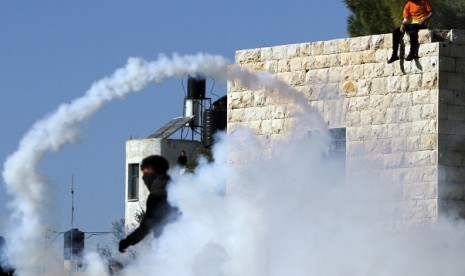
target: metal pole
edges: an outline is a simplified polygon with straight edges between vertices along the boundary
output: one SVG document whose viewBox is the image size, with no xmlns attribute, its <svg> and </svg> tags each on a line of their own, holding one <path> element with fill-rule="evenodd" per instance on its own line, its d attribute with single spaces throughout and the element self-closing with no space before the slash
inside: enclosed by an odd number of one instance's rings
<svg viewBox="0 0 465 276">
<path fill-rule="evenodd" d="M 74 218 L 74 178 L 72 174 L 71 177 L 71 232 L 70 237 L 71 235 L 70 248 L 70 266 L 69 275 L 72 275 L 72 271 L 74 267 L 73 258 L 73 240 Z"/>
</svg>

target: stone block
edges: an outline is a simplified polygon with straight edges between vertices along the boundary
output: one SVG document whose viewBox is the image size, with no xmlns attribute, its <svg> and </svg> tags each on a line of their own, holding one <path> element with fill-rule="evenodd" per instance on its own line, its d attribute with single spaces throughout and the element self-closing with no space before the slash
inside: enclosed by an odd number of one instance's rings
<svg viewBox="0 0 465 276">
<path fill-rule="evenodd" d="M 438 71 L 438 67 L 439 65 L 439 70 L 441 69 L 439 63 L 439 57 L 437 56 L 427 56 L 429 57 L 424 57 L 420 58 L 420 61 L 421 67 L 417 67 L 417 63 L 411 63 L 411 65 L 415 68 L 411 71 L 413 71 L 418 74 L 422 74 L 428 72 L 436 73 Z"/>
<path fill-rule="evenodd" d="M 438 190 L 439 194 L 439 198 L 444 199 L 448 199 L 463 200 L 465 191 L 464 190 L 464 185 L 461 183 L 444 183 L 446 184 L 439 185 Z"/>
<path fill-rule="evenodd" d="M 385 154 L 383 157 L 384 162 L 383 164 L 384 168 L 388 169 L 399 168 L 404 164 L 404 154 L 406 153 L 401 152 L 399 153 Z"/>
<path fill-rule="evenodd" d="M 447 118 L 450 120 L 454 120 L 461 121 L 465 120 L 465 106 L 449 105 L 448 108 L 448 114 Z"/>
<path fill-rule="evenodd" d="M 245 109 L 232 109 L 234 110 L 230 110 L 228 114 L 228 118 L 230 118 L 228 121 L 228 123 L 244 123 L 245 117 Z"/>
<path fill-rule="evenodd" d="M 436 89 L 438 84 L 438 74 L 434 72 L 430 73 L 425 73 L 423 74 L 422 83 L 422 89 Z"/>
<path fill-rule="evenodd" d="M 272 59 L 277 60 L 287 59 L 288 58 L 287 53 L 287 46 L 276 46 L 271 48 L 272 50 Z"/>
<path fill-rule="evenodd" d="M 353 52 L 362 51 L 370 49 L 371 36 L 365 36 L 361 37 L 355 37 L 350 40 L 350 51 Z"/>
<path fill-rule="evenodd" d="M 264 61 L 264 70 L 268 71 L 272 73 L 277 73 L 278 71 L 278 61 L 276 60 L 266 60 L 268 61 Z"/>
<path fill-rule="evenodd" d="M 329 56 L 325 55 L 317 55 L 319 56 L 315 56 L 314 63 L 314 68 L 319 69 L 324 68 L 328 68 L 330 67 L 329 62 Z"/>
<path fill-rule="evenodd" d="M 422 74 L 410 74 L 407 79 L 406 82 L 408 82 L 407 87 L 409 87 L 405 90 L 403 91 L 414 91 L 418 90 L 419 86 L 420 88 L 422 84 Z"/>
<path fill-rule="evenodd" d="M 360 113 L 361 120 L 360 125 L 364 126 L 367 125 L 372 125 L 372 114 L 371 110 L 361 110 Z"/>
<path fill-rule="evenodd" d="M 260 61 L 264 62 L 265 61 L 269 61 L 273 59 L 273 52 L 271 47 L 260 48 Z"/>
<path fill-rule="evenodd" d="M 363 64 L 363 52 L 359 51 L 357 52 L 351 52 L 350 55 L 350 65 L 358 65 Z"/>
<path fill-rule="evenodd" d="M 291 71 L 292 77 L 290 83 L 293 86 L 300 86 L 304 84 L 305 83 L 306 75 L 305 71 L 293 71 L 292 73 Z"/>
<path fill-rule="evenodd" d="M 339 53 L 339 40 L 330 40 L 328 41 L 324 41 L 324 54 L 326 55 Z"/>
<path fill-rule="evenodd" d="M 435 150 L 431 150 L 429 151 L 422 151 L 410 152 L 406 152 L 404 156 L 404 166 L 411 167 L 418 167 L 434 165 L 436 164 L 436 160 L 437 154 Z"/>
<path fill-rule="evenodd" d="M 420 57 L 433 56 L 431 55 L 437 56 L 439 52 L 440 43 L 428 43 L 426 44 L 421 44 L 418 52 Z"/>
<path fill-rule="evenodd" d="M 291 59 L 294 58 L 300 57 L 300 44 L 292 44 L 287 46 L 287 58 Z"/>
<path fill-rule="evenodd" d="M 444 134 L 452 135 L 456 134 L 456 122 L 452 120 L 447 119 L 445 120 L 439 120 L 439 124 L 438 129 L 439 129 L 439 133 Z"/>
<path fill-rule="evenodd" d="M 457 73 L 461 73 L 462 75 L 465 74 L 465 58 L 456 58 L 456 64 L 455 62 L 456 66 L 455 71 Z"/>
<path fill-rule="evenodd" d="M 426 120 L 422 121 L 412 122 L 412 133 L 419 134 L 419 135 L 432 134 L 437 133 L 438 129 L 437 124 L 437 120 Z"/>
<path fill-rule="evenodd" d="M 431 38 L 431 31 L 426 29 L 419 31 L 419 39 L 420 43 L 424 44 L 426 43 L 430 43 L 432 39 Z"/>
<path fill-rule="evenodd" d="M 364 64 L 368 63 L 372 63 L 376 62 L 376 51 L 374 50 L 367 50 L 362 52 L 362 61 Z"/>
<path fill-rule="evenodd" d="M 243 67 L 248 69 L 249 70 L 253 72 L 258 71 L 262 71 L 266 68 L 265 67 L 263 62 L 251 62 L 243 64 Z"/>
<path fill-rule="evenodd" d="M 302 59 L 300 58 L 294 58 L 289 61 L 290 69 L 292 71 L 299 71 L 303 69 L 302 66 Z"/>
<path fill-rule="evenodd" d="M 360 125 L 361 121 L 361 111 L 355 110 L 354 110 L 347 113 L 347 126 L 355 126 Z"/>
<path fill-rule="evenodd" d="M 329 71 L 329 82 L 332 83 L 337 83 L 341 81 L 342 81 L 343 78 L 342 67 L 332 67 L 332 70 Z"/>
<path fill-rule="evenodd" d="M 312 43 L 304 43 L 300 44 L 300 56 L 303 57 L 308 57 L 313 55 L 312 48 Z"/>
<path fill-rule="evenodd" d="M 461 167 L 455 167 L 449 166 L 446 168 L 447 172 L 447 181 L 450 182 L 465 182 L 465 168 Z"/>
<path fill-rule="evenodd" d="M 282 60 L 278 60 L 277 65 L 277 72 L 290 72 L 290 67 L 289 60 L 287 59 L 280 59 Z"/>
<path fill-rule="evenodd" d="M 419 91 L 413 91 L 412 94 L 412 104 L 415 105 L 425 104 L 432 103 L 431 99 L 431 95 L 432 91 L 428 90 L 421 90 Z"/>
<path fill-rule="evenodd" d="M 465 135 L 465 122 L 454 122 L 455 128 L 455 133 L 451 133 L 454 134 L 461 135 Z"/>
<path fill-rule="evenodd" d="M 452 43 L 457 44 L 465 45 L 465 30 L 461 30 L 453 29 L 449 32 L 449 38 Z"/>
<path fill-rule="evenodd" d="M 443 152 L 441 151 L 438 156 L 438 161 L 440 165 L 447 166 L 452 166 L 459 167 L 463 165 L 464 159 L 464 154 L 460 152 L 451 152 L 445 151 Z"/>
<path fill-rule="evenodd" d="M 448 89 L 457 90 L 465 90 L 465 76 L 464 74 L 454 73 L 447 73 L 447 87 Z"/>
<path fill-rule="evenodd" d="M 318 41 L 320 42 L 316 42 L 312 43 L 312 49 L 313 55 L 323 55 L 324 53 L 324 42 L 322 41 Z"/>
<path fill-rule="evenodd" d="M 446 136 L 445 145 L 447 150 L 450 151 L 465 152 L 465 136 L 461 135 L 448 135 Z"/>
<path fill-rule="evenodd" d="M 340 54 L 341 53 L 345 53 L 349 51 L 350 47 L 350 38 L 345 38 L 347 39 L 339 39 L 337 40 L 339 44 L 338 46 Z"/>
<path fill-rule="evenodd" d="M 238 63 L 259 62 L 260 60 L 261 49 L 251 49 L 247 50 L 244 50 L 236 51 L 235 61 Z"/>
<path fill-rule="evenodd" d="M 389 92 L 401 92 L 402 81 L 402 77 L 400 76 L 392 76 L 387 78 L 388 83 L 387 90 Z"/>
<path fill-rule="evenodd" d="M 307 70 L 314 69 L 315 57 L 311 56 L 312 57 L 304 57 L 301 59 L 302 65 L 302 69 Z"/>
<path fill-rule="evenodd" d="M 230 93 L 228 96 L 228 105 L 230 109 L 238 109 L 243 107 L 242 104 L 242 93 Z"/>
<path fill-rule="evenodd" d="M 371 136 L 369 136 L 373 139 L 380 139 L 387 138 L 389 137 L 388 126 L 384 124 L 380 125 L 372 125 L 371 128 Z"/>
<path fill-rule="evenodd" d="M 383 66 L 385 62 L 386 62 L 390 55 L 390 51 L 389 53 L 387 49 L 385 49 L 375 48 L 375 62 L 382 63 L 383 63 Z"/>
<path fill-rule="evenodd" d="M 264 90 L 255 90 L 253 94 L 254 99 L 253 100 L 253 105 L 257 107 L 261 107 L 266 105 L 266 94 Z"/>
<path fill-rule="evenodd" d="M 384 95 L 389 92 L 388 91 L 387 86 L 388 82 L 386 78 L 373 78 L 371 82 L 371 95 Z"/>
<path fill-rule="evenodd" d="M 456 68 L 456 59 L 451 57 L 440 57 L 439 62 L 439 70 L 443 72 L 455 72 Z"/>
<path fill-rule="evenodd" d="M 412 101 L 413 96 L 412 93 L 397 93 L 399 94 L 394 94 L 392 97 L 392 101 L 390 107 L 401 107 L 412 106 L 413 99 Z"/>
<path fill-rule="evenodd" d="M 452 57 L 465 57 L 465 46 L 463 45 L 461 45 L 449 44 L 449 56 Z"/>
<path fill-rule="evenodd" d="M 386 118 L 387 110 L 384 108 L 375 108 L 377 109 L 373 109 L 372 115 L 373 119 L 373 124 L 385 124 L 386 122 Z"/>
<path fill-rule="evenodd" d="M 417 182 L 415 183 L 410 183 L 403 185 L 403 189 L 402 193 L 404 199 L 416 200 L 417 199 L 434 199 L 438 197 L 438 193 L 437 184 L 436 182 Z"/>
<path fill-rule="evenodd" d="M 456 96 L 454 91 L 447 89 L 440 89 L 439 92 L 439 98 L 440 104 L 446 106 L 450 104 L 454 104 L 455 98 Z"/>
</svg>

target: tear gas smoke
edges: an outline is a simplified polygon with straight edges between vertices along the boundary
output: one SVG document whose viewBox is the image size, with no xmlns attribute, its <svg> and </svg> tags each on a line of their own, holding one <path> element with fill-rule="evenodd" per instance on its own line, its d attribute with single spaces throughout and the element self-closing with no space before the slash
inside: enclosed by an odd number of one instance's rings
<svg viewBox="0 0 465 276">
<path fill-rule="evenodd" d="M 46 225 L 43 215 L 47 213 L 46 195 L 45 191 L 49 187 L 46 179 L 37 172 L 37 168 L 46 154 L 51 151 L 56 151 L 66 144 L 74 141 L 78 138 L 80 126 L 105 105 L 105 103 L 116 98 L 124 98 L 128 93 L 140 91 L 150 82 L 160 83 L 170 78 L 181 77 L 185 74 L 195 75 L 200 74 L 211 76 L 221 80 L 226 79 L 224 74 L 228 62 L 225 58 L 206 54 L 199 54 L 194 56 L 182 56 L 174 55 L 172 59 L 161 55 L 157 61 L 149 62 L 139 58 L 130 58 L 126 66 L 117 70 L 111 77 L 105 78 L 93 84 L 83 97 L 79 98 L 68 104 L 63 104 L 52 114 L 34 124 L 30 130 L 23 137 L 16 152 L 9 156 L 4 164 L 3 176 L 8 192 L 13 198 L 9 205 L 13 218 L 17 225 L 13 226 L 14 234 L 11 243 L 11 254 L 19 267 L 30 267 L 38 264 L 38 256 L 42 256 L 42 237 Z"/>
<path fill-rule="evenodd" d="M 215 163 L 200 162 L 195 174 L 175 175 L 169 191 L 169 201 L 183 212 L 179 220 L 166 226 L 163 235 L 141 251 L 137 259 L 127 263 L 120 275 L 194 275 L 198 276 L 299 275 L 464 275 L 465 265 L 460 259 L 465 247 L 464 224 L 446 222 L 429 227 L 399 231 L 385 230 L 379 202 L 386 196 L 368 188 L 374 185 L 369 179 L 354 188 L 344 180 L 344 171 L 339 162 L 333 162 L 322 153 L 329 142 L 329 135 L 289 140 L 275 143 L 270 158 L 261 158 L 261 153 L 267 145 L 248 129 L 238 127 L 226 137 L 224 133 L 218 135 L 213 151 Z M 25 137 L 18 150 L 5 164 L 4 176 L 16 203 L 23 205 L 15 211 L 22 224 L 16 238 L 16 259 L 28 264 L 27 259 L 41 252 L 39 246 L 29 253 L 18 242 L 22 235 L 35 245 L 42 238 L 28 232 L 28 227 L 43 227 L 39 206 L 43 201 L 41 192 L 47 184 L 39 181 L 35 168 L 47 151 L 59 149 L 62 145 L 74 139 L 80 123 L 100 108 L 103 102 L 141 88 L 148 82 L 167 78 L 187 71 L 184 63 L 176 70 L 164 70 L 161 64 L 157 73 L 139 64 L 150 64 L 139 60 L 130 62 L 117 81 L 106 80 L 95 89 L 100 96 L 85 96 L 83 110 L 72 113 L 77 117 L 70 122 L 53 119 L 47 119 L 33 128 Z M 228 70 L 228 80 L 239 83 L 248 89 L 262 89 L 271 100 L 283 100 L 293 104 L 297 108 L 287 110 L 306 128 L 316 128 L 324 131 L 324 125 L 314 110 L 307 105 L 307 100 L 286 84 L 266 74 L 255 75 L 239 67 L 231 66 Z M 198 64 L 189 72 L 202 72 L 213 67 L 225 78 L 226 62 L 218 57 L 203 57 L 214 65 Z M 86 257 L 90 264 L 86 275 L 106 275 L 105 264 L 94 253 Z M 231 152 L 255 157 L 245 166 L 231 166 Z M 58 141 L 53 137 L 65 127 L 73 126 L 73 135 Z M 27 168 L 29 182 L 15 182 L 14 175 Z M 39 141 L 28 137 L 37 135 L 49 145 L 38 148 Z M 26 184 L 35 190 L 35 194 L 26 193 Z M 72 105 L 58 109 L 73 110 L 78 109 Z M 125 87 L 124 93 L 112 93 L 121 87 Z M 172 61 L 165 59 L 165 63 L 172 67 Z M 29 161 L 22 165 L 20 157 Z M 159 79 L 151 75 L 164 76 Z"/>
</svg>

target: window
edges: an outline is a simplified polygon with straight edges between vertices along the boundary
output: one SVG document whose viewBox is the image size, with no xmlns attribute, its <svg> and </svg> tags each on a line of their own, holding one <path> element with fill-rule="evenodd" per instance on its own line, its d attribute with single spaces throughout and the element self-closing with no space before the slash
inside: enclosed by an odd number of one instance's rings
<svg viewBox="0 0 465 276">
<path fill-rule="evenodd" d="M 344 160 L 345 160 L 346 152 L 346 129 L 344 128 L 336 128 L 332 129 L 328 129 L 331 137 L 331 141 L 330 145 L 329 154 L 332 157 L 340 158 Z"/>
<path fill-rule="evenodd" d="M 332 129 L 328 129 L 330 140 L 328 144 L 324 143 L 324 147 L 322 153 L 322 159 L 323 163 L 340 172 L 335 175 L 342 177 L 340 181 L 333 182 L 338 185 L 345 183 L 346 159 L 346 128 L 334 128 Z M 318 142 L 319 139 L 315 138 L 321 137 L 322 133 L 318 131 L 308 131 L 308 138 L 314 138 L 313 142 Z"/>
<path fill-rule="evenodd" d="M 135 163 L 137 164 L 129 164 L 128 167 L 128 200 L 135 201 L 133 200 L 138 200 L 139 174 L 139 164 Z"/>
</svg>

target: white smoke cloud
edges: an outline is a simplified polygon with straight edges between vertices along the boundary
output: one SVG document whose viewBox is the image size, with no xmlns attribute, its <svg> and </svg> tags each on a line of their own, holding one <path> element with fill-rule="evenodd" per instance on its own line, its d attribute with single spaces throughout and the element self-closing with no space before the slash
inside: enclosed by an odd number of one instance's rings
<svg viewBox="0 0 465 276">
<path fill-rule="evenodd" d="M 49 187 L 46 179 L 37 172 L 37 168 L 47 153 L 52 151 L 56 151 L 66 144 L 74 141 L 78 138 L 81 125 L 104 106 L 107 102 L 117 98 L 122 98 L 130 93 L 139 91 L 151 82 L 160 83 L 170 78 L 181 77 L 185 74 L 200 74 L 212 76 L 218 79 L 225 79 L 225 69 L 229 62 L 223 57 L 204 54 L 199 54 L 192 56 L 181 56 L 175 55 L 171 58 L 160 56 L 158 60 L 151 62 L 138 58 L 130 58 L 124 68 L 116 70 L 114 74 L 93 84 L 83 97 L 79 98 L 68 104 L 63 104 L 53 113 L 34 124 L 30 130 L 23 137 L 16 152 L 9 156 L 4 164 L 3 176 L 8 192 L 13 198 L 9 205 L 13 218 L 17 225 L 13 226 L 14 234 L 11 243 L 11 254 L 19 267 L 28 267 L 37 266 L 42 252 L 42 236 L 46 227 L 45 214 L 47 214 L 46 191 Z"/>
<path fill-rule="evenodd" d="M 261 152 L 267 146 L 251 130 L 238 128 L 228 136 L 221 134 L 213 150 L 215 163 L 201 162 L 194 175 L 175 175 L 169 191 L 169 200 L 181 210 L 182 216 L 174 223 L 167 225 L 162 236 L 151 243 L 151 247 L 142 250 L 138 258 L 127 265 L 120 275 L 200 275 L 204 276 L 293 275 L 463 275 L 465 271 L 461 256 L 465 248 L 465 226 L 461 223 L 446 221 L 432 226 L 398 230 L 385 229 L 381 202 L 386 196 L 373 188 L 369 178 L 363 183 L 346 183 L 340 163 L 331 161 L 323 153 L 329 141 L 329 135 L 304 139 L 297 138 L 273 145 L 273 154 L 268 158 L 262 158 Z M 56 113 L 37 123 L 23 139 L 18 150 L 7 160 L 3 174 L 16 206 L 15 213 L 20 224 L 13 246 L 16 258 L 23 265 L 32 265 L 33 256 L 40 255 L 42 237 L 35 227 L 43 228 L 43 193 L 47 186 L 46 181 L 35 170 L 45 154 L 75 140 L 78 134 L 79 126 L 108 101 L 142 89 L 149 81 L 161 82 L 168 78 L 189 73 L 202 73 L 226 79 L 226 62 L 223 58 L 205 55 L 191 57 L 161 58 L 154 63 L 132 58 L 125 68 L 117 71 L 113 76 L 94 84 L 84 97 L 59 108 Z M 303 97 L 289 86 L 267 74 L 256 75 L 232 65 L 228 71 L 228 80 L 240 82 L 247 89 L 263 89 L 271 100 L 282 99 L 297 106 L 291 112 L 301 127 L 324 130 L 324 123 Z M 94 254 L 87 256 L 88 267 L 85 275 L 107 275 L 104 261 Z M 230 152 L 238 152 L 251 159 L 246 166 L 231 166 L 229 156 Z"/>
<path fill-rule="evenodd" d="M 433 225 L 394 229 L 387 227 L 388 214 L 382 210 L 387 200 L 395 200 L 380 190 L 374 180 L 367 178 L 364 182 L 347 183 L 340 162 L 334 162 L 324 154 L 329 135 L 292 140 L 274 144 L 272 158 L 262 158 L 260 154 L 267 145 L 248 129 L 237 128 L 229 137 L 222 136 L 214 150 L 215 164 L 203 163 L 197 170 L 195 175 L 176 176 L 169 192 L 171 202 L 180 208 L 183 215 L 178 221 L 167 226 L 163 235 L 131 265 L 124 270 L 120 275 L 223 275 L 227 276 L 244 275 L 451 275 L 461 275 L 465 273 L 465 265 L 460 259 L 465 248 L 465 224 L 444 220 Z M 261 83 L 260 76 L 254 76 L 244 70 L 233 76 L 235 80 L 245 80 L 242 84 L 248 88 L 271 90 L 270 96 L 283 97 L 290 102 L 302 100 L 299 94 L 278 80 Z M 232 152 L 239 152 L 250 159 L 246 166 L 230 166 L 227 156 Z M 309 107 L 300 105 L 301 117 L 316 115 Z M 309 121 L 318 124 L 319 116 Z M 278 87 L 273 87 L 273 81 L 279 83 Z"/>
</svg>

